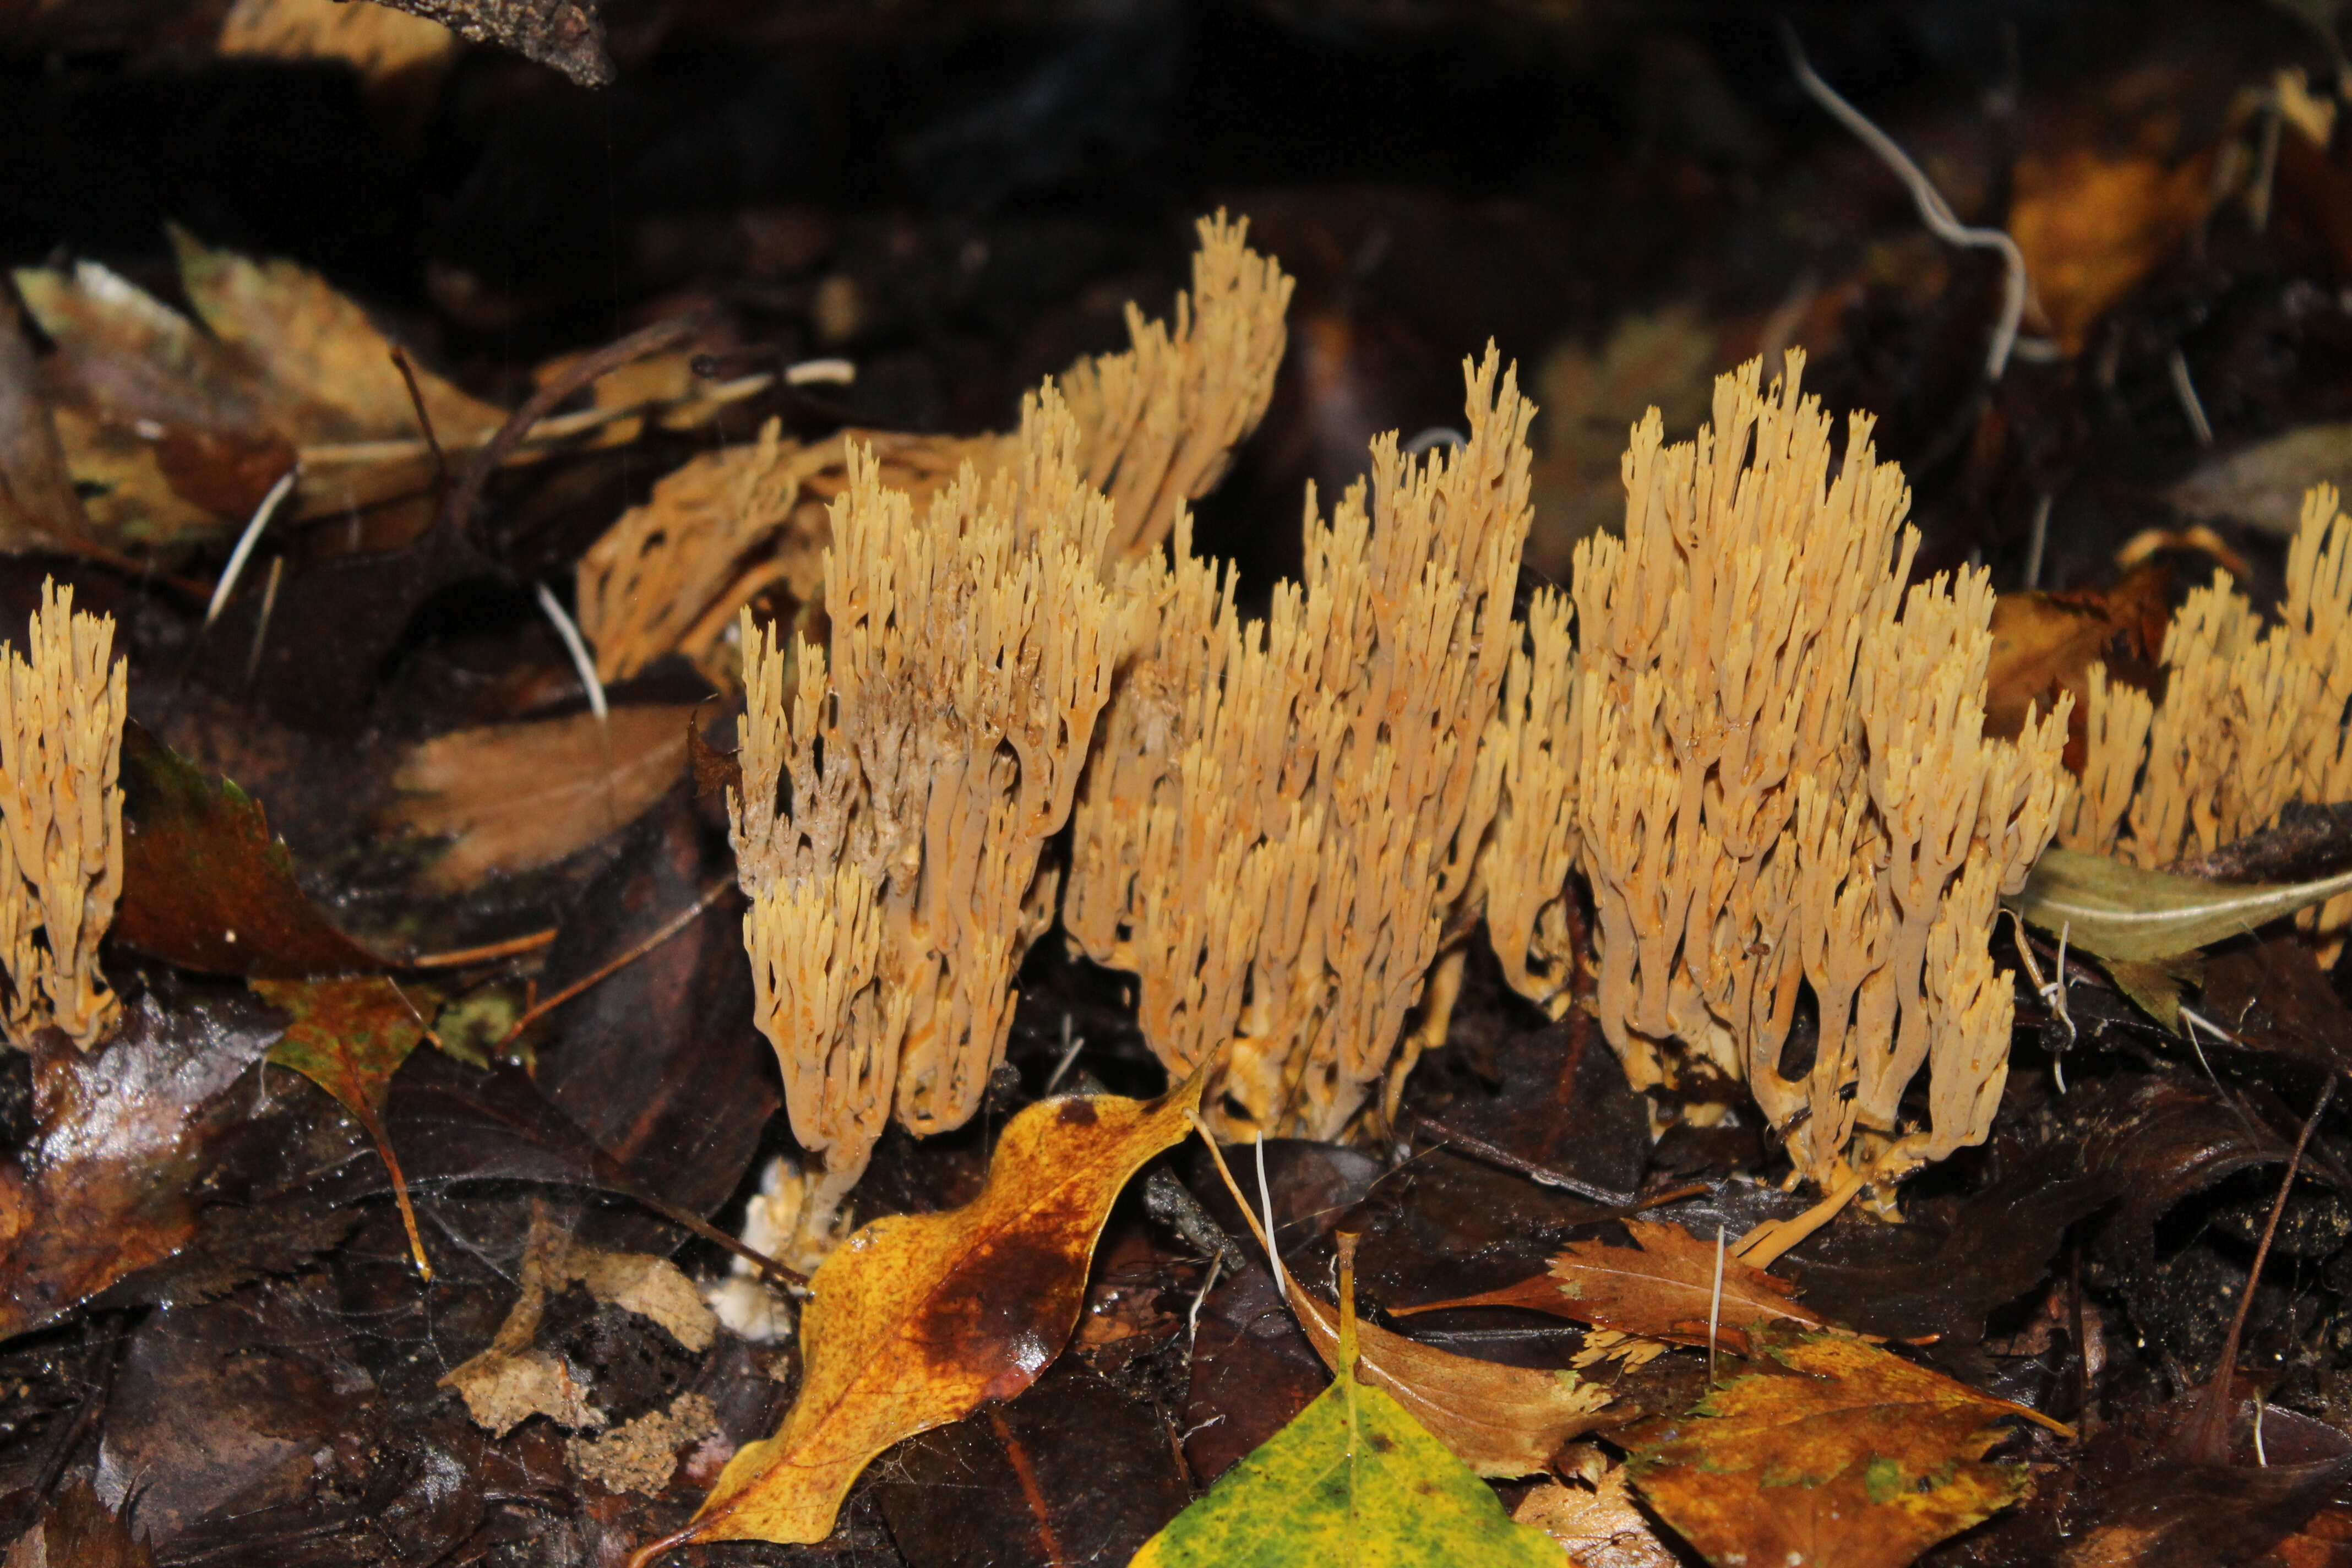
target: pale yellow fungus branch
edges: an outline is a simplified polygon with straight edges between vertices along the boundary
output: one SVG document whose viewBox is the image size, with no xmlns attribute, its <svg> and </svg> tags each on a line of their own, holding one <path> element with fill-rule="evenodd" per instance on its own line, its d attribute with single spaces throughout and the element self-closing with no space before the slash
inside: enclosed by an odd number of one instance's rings
<svg viewBox="0 0 2352 1568">
<path fill-rule="evenodd" d="M 745 930 L 760 986 L 760 1023 L 782 1059 L 795 1131 L 827 1168 L 803 1223 L 820 1230 L 864 1165 L 887 1109 L 919 1134 L 957 1127 L 972 1114 L 1004 1049 L 1019 961 L 1048 919 L 1055 887 L 1038 869 L 1042 846 L 1065 825 L 1116 667 L 1132 652 L 1140 607 L 1126 587 L 1105 584 L 1097 568 L 1111 525 L 1110 503 L 1078 478 L 1076 427 L 1051 389 L 1028 410 L 1019 460 L 991 479 L 970 468 L 933 500 L 919 525 L 909 496 L 885 484 L 877 460 L 856 449 L 826 556 L 828 647 L 800 648 L 793 690 L 772 633 L 743 625 L 747 709 L 741 757 L 745 794 L 730 801 L 740 878 L 753 904 Z"/>
<path fill-rule="evenodd" d="M 7 968 L 6 1034 L 21 1048 L 30 1048 L 33 1032 L 53 1024 L 85 1051 L 97 1043 L 120 1006 L 99 970 L 98 948 L 111 921 L 122 878 L 121 796 L 118 777 L 126 705 L 127 663 L 111 658 L 113 619 L 72 612 L 72 589 L 45 579 L 41 606 L 30 616 L 26 656 L 0 643 L 0 959 Z"/>
</svg>

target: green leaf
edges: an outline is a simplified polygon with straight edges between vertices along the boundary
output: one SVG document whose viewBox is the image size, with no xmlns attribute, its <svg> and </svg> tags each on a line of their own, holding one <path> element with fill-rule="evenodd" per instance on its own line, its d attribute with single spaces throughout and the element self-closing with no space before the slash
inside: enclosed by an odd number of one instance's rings
<svg viewBox="0 0 2352 1568">
<path fill-rule="evenodd" d="M 2352 889 L 2352 870 L 2323 879 L 2293 884 L 2227 884 L 2133 868 L 2115 859 L 2053 847 L 2042 855 L 2022 890 L 2003 900 L 2021 920 L 2053 934 L 2064 931 L 2070 945 L 2110 960 L 2148 963 L 2172 958 L 2245 932 Z"/>
<path fill-rule="evenodd" d="M 1343 1375 L 1278 1433 L 1236 1466 L 1142 1548 L 1129 1568 L 1283 1568 L 1349 1564 L 1356 1568 L 1415 1568 L 1442 1563 L 1458 1568 L 1562 1568 L 1562 1549 L 1542 1531 L 1511 1522 L 1494 1492 L 1388 1394 Z"/>
</svg>

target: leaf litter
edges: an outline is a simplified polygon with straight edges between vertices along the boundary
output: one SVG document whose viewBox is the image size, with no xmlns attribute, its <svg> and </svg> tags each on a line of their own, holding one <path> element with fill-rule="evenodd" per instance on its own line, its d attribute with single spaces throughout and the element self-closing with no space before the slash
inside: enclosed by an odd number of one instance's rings
<svg viewBox="0 0 2352 1568">
<path fill-rule="evenodd" d="M 754 972 L 724 803 L 745 604 L 802 658 L 827 642 L 828 508 L 855 491 L 851 447 L 920 498 L 1014 451 L 1020 395 L 1057 367 L 1127 510 L 1193 501 L 1192 552 L 1237 560 L 1245 610 L 1296 573 L 1302 481 L 1339 495 L 1395 426 L 1415 448 L 1449 447 L 1454 356 L 1493 333 L 1544 370 L 1517 616 L 1623 514 L 1625 429 L 1655 405 L 1685 437 L 1715 374 L 1807 349 L 1809 389 L 1875 410 L 1921 530 L 1921 573 L 1980 561 L 1999 589 L 1984 678 L 1988 734 L 2072 700 L 2065 759 L 2090 786 L 2095 710 L 2127 687 L 2159 705 L 2192 668 L 2173 643 L 2220 563 L 2265 607 L 2295 578 L 2294 537 L 2315 481 L 2342 483 L 2352 189 L 2328 123 L 2332 96 L 2254 28 L 2058 38 L 2028 21 L 2014 113 L 1937 89 L 1956 67 L 1877 87 L 1834 19 L 1806 24 L 1811 55 L 1929 170 L 1965 222 L 2005 228 L 2033 285 L 2022 341 L 1995 384 L 1981 378 L 1999 279 L 1916 230 L 1916 206 L 1845 132 L 1716 25 L 1584 15 L 1531 18 L 1512 67 L 1479 116 L 1427 91 L 1431 44 L 1467 79 L 1507 64 L 1480 24 L 1361 22 L 1346 40 L 1253 12 L 1203 13 L 1175 78 L 1128 68 L 1175 56 L 1147 16 L 1116 26 L 1046 20 L 1017 46 L 954 58 L 979 106 L 941 132 L 918 76 L 869 72 L 897 44 L 822 14 L 771 24 L 667 4 L 607 49 L 588 7 L 247 0 L 171 27 L 139 7 L 49 8 L 5 47 L 67 66 L 26 77 L 44 125 L 76 123 L 86 92 L 155 177 L 46 153 L 26 161 L 5 227 L 14 290 L 0 303 L 0 612 L 21 617 L 50 575 L 115 617 L 142 729 L 126 739 L 122 894 L 102 956 L 123 1025 L 86 1057 L 52 1040 L 0 1062 L 0 1543 L 10 1562 L 620 1562 L 730 1508 L 809 1391 L 861 1363 L 823 1271 L 754 1286 L 798 1331 L 754 1342 L 711 1324 L 704 1298 L 769 1267 L 725 1249 L 753 1196 L 792 1210 L 810 1169 L 774 1115 L 782 1079 L 754 1022 L 774 973 Z M 1193 1151 L 1122 1159 L 1043 1247 L 1014 1225 L 1050 1288 L 983 1291 L 978 1350 L 918 1413 L 842 1410 L 834 1470 L 780 1532 L 861 1563 L 1127 1562 L 1194 1503 L 1272 1472 L 1351 1401 L 1412 1424 L 1411 1485 L 1437 1485 L 1490 1544 L 1507 1510 L 1582 1563 L 2326 1561 L 2348 1535 L 2336 1316 L 2352 1278 L 2340 1105 L 2282 1179 L 2317 1085 L 2344 1060 L 2340 908 L 2308 909 L 2352 866 L 2336 784 L 2229 820 L 2153 865 L 2042 859 L 1979 1002 L 2006 999 L 1988 1137 L 1899 1186 L 1865 1184 L 1767 1272 L 1727 1245 L 1798 1218 L 1818 1191 L 1790 1179 L 1811 1117 L 1756 1117 L 1756 1064 L 1686 1058 L 1672 1081 L 1636 1088 L 1595 997 L 1605 953 L 1585 906 L 1525 910 L 1540 1009 L 1511 994 L 1466 900 L 1448 906 L 1408 1056 L 1357 1121 L 1267 1145 L 1275 1259 L 1237 1246 L 1259 1205 L 1234 1205 Z M 1082 885 L 1077 845 L 1003 895 L 1031 956 L 998 985 L 996 1047 L 956 1050 L 959 1131 L 873 1073 L 882 1134 L 848 1229 L 953 1222 L 1058 1089 L 1104 1109 L 1145 1104 L 1166 1086 L 1150 1036 L 1187 1006 L 1223 1005 L 1219 943 L 1258 940 L 1213 920 L 1187 978 L 1140 1005 L 1118 976 L 1038 941 Z M 1217 363 L 1206 298 L 1153 321 L 1183 281 L 1183 223 L 1247 187 L 1258 250 L 1280 257 L 1290 353 L 1263 384 L 1183 384 L 1255 436 L 1181 441 L 1136 392 Z M 1233 162 L 1204 126 L 1279 147 L 1232 61 L 1270 58 L 1313 111 L 1327 83 L 1379 78 L 1397 135 L 1336 151 L 1339 184 Z M 681 205 L 696 147 L 764 136 L 778 169 L 856 167 L 882 192 L 853 211 L 788 171 L 733 209 Z M 523 57 L 712 110 L 661 136 L 595 130 Z M 775 60 L 836 83 L 823 114 L 792 90 L 734 104 L 716 63 Z M 1315 1088 L 1269 1077 L 1264 1017 L 1211 1114 L 1235 1119 Z M 1791 1082 L 1842 1049 L 1806 979 L 1773 1066 Z M 1522 101 L 1546 118 L 1465 184 L 1464 127 Z M 1948 1108 L 1923 1090 L 1873 1110 L 1858 1161 Z M 1497 839 L 1530 826 L 1517 778 L 1467 780 Z M 1362 1317 L 1332 1303 L 1337 1232 L 1360 1233 Z M 542 583 L 590 644 L 578 668 L 541 616 Z M 2210 732 L 2259 751 L 2261 713 L 2216 705 Z M 1593 61 L 1640 59 L 1637 114 Z"/>
</svg>

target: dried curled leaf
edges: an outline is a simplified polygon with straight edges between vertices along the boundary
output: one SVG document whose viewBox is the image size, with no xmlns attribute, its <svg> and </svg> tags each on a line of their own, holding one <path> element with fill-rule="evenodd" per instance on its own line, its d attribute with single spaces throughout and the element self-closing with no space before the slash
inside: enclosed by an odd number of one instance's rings
<svg viewBox="0 0 2352 1568">
<path fill-rule="evenodd" d="M 2043 852 L 2021 890 L 2002 900 L 2021 920 L 2053 934 L 2064 932 L 2071 945 L 2105 958 L 2143 963 L 2170 959 L 2257 928 L 2352 889 L 2352 872 L 2296 884 L 2224 884 L 2133 867 L 2113 858 L 2054 847 Z"/>
<path fill-rule="evenodd" d="M 1707 1344 L 1711 1314 L 1715 1317 L 1717 1342 L 1736 1353 L 1748 1354 L 1749 1331 L 1780 1321 L 1820 1328 L 1824 1320 L 1790 1299 L 1797 1287 L 1732 1255 L 1721 1258 L 1719 1307 L 1717 1295 L 1717 1247 L 1674 1224 L 1630 1220 L 1625 1223 L 1637 1246 L 1621 1248 L 1595 1240 L 1574 1243 L 1555 1257 L 1547 1273 L 1486 1294 L 1402 1309 L 1399 1315 L 1467 1306 L 1512 1306 L 1533 1309 L 1609 1330 L 1681 1343 Z"/>
<path fill-rule="evenodd" d="M 728 1465 L 692 1523 L 664 1545 L 750 1539 L 786 1543 L 818 1542 L 831 1532 L 843 1496 L 871 1458 L 894 1441 L 960 1418 L 989 1401 L 1009 1399 L 1031 1384 L 1065 1345 L 1078 1318 L 1088 1262 L 1111 1204 L 1138 1167 L 1183 1137 L 1202 1086 L 1197 1078 L 1150 1103 L 1114 1097 L 1062 1097 L 1026 1108 L 1004 1129 L 982 1196 L 956 1211 L 877 1219 L 848 1237 L 814 1274 L 803 1325 L 803 1379 L 795 1403 L 774 1436 L 741 1448 Z"/>
</svg>

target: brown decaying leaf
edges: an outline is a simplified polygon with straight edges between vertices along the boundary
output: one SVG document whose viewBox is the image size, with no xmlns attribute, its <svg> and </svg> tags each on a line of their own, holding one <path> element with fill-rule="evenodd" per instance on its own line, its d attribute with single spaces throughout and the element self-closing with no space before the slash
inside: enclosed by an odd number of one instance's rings
<svg viewBox="0 0 2352 1568">
<path fill-rule="evenodd" d="M 1988 1463 L 1981 1457 L 2002 1437 L 2001 1416 L 2024 1412 L 1853 1338 L 1816 1334 L 1771 1347 L 1788 1372 L 1755 1372 L 1717 1387 L 1685 1418 L 1660 1421 L 1630 1436 L 1635 1485 L 1667 1521 L 1717 1565 L 1803 1563 L 1809 1568 L 1906 1568 L 1924 1549 L 2015 1502 L 2025 1491 L 2024 1467 Z"/>
<path fill-rule="evenodd" d="M 1358 1381 L 1382 1389 L 1476 1473 L 1490 1478 L 1512 1478 L 1539 1472 L 1568 1439 L 1630 1419 L 1632 1412 L 1602 1415 L 1612 1396 L 1605 1388 L 1583 1383 L 1573 1372 L 1529 1369 L 1470 1358 L 1430 1347 L 1368 1322 L 1358 1323 Z M 1293 1272 L 1277 1265 L 1285 1300 L 1318 1355 L 1335 1374 L 1339 1364 L 1339 1312 L 1304 1291 Z M 1218 1152 L 1217 1165 L 1260 1243 L 1272 1256 L 1270 1242 Z"/>
<path fill-rule="evenodd" d="M 614 67 L 605 50 L 604 30 L 597 15 L 600 0 L 382 0 L 394 8 L 439 22 L 469 40 L 506 47 L 538 63 L 554 68 L 581 87 L 602 88 L 614 80 Z"/>
<path fill-rule="evenodd" d="M 572 1437 L 566 1444 L 566 1455 L 575 1474 L 609 1491 L 659 1496 L 676 1471 L 677 1450 L 719 1432 L 715 1406 L 707 1395 L 691 1392 L 679 1394 L 667 1409 L 648 1412 L 596 1438 Z"/>
<path fill-rule="evenodd" d="M 150 995 L 127 1010 L 121 1031 L 103 1049 L 85 1056 L 64 1044 L 37 1054 L 34 1065 L 36 1135 L 13 1161 L 0 1162 L 0 1340 L 39 1326 L 131 1273 L 169 1258 L 194 1237 L 199 1163 L 205 1142 L 219 1131 L 216 1100 L 278 1037 L 232 1012 L 180 1011 L 166 1015 Z"/>
<path fill-rule="evenodd" d="M 0 298 L 0 550 L 16 553 L 47 540 L 71 540 L 84 531 L 86 521 L 68 470 L 57 427 L 40 390 L 37 366 L 14 305 Z"/>
<path fill-rule="evenodd" d="M 2257 1050 L 2275 1052 L 2336 1073 L 2352 1067 L 2352 1012 L 2334 990 L 2306 939 L 2293 931 L 2282 931 L 2257 942 L 2227 946 L 2206 958 L 2202 1012 L 2233 1034 L 2239 1043 Z"/>
<path fill-rule="evenodd" d="M 830 1534 L 843 1495 L 870 1459 L 894 1441 L 960 1418 L 990 1401 L 1008 1399 L 1032 1384 L 1068 1341 L 1082 1304 L 1087 1265 L 1111 1203 L 1138 1167 L 1184 1136 L 1203 1081 L 1197 1077 L 1154 1101 L 1063 1096 L 1026 1108 L 1003 1130 L 982 1194 L 958 1210 L 877 1219 L 844 1241 L 814 1275 L 801 1332 L 805 1372 L 796 1402 L 775 1436 L 739 1451 L 687 1530 L 638 1553 L 639 1564 L 673 1544 L 738 1539 L 807 1543 Z"/>
<path fill-rule="evenodd" d="M 394 780 L 402 795 L 386 814 L 389 825 L 421 836 L 454 838 L 421 879 L 431 891 L 467 890 L 495 874 L 519 872 L 551 864 L 628 825 L 658 800 L 683 772 L 692 706 L 614 708 L 606 723 L 589 713 L 458 731 L 420 743 L 405 756 Z"/>
<path fill-rule="evenodd" d="M 257 994 L 291 1014 L 286 1034 L 270 1051 L 270 1061 L 299 1070 L 331 1095 L 362 1125 L 392 1176 L 394 1194 L 420 1275 L 428 1281 L 432 1275 L 405 1181 L 378 1115 L 386 1096 L 391 1077 L 421 1041 L 426 1029 L 418 1009 L 392 980 L 380 975 L 298 982 L 257 980 L 251 984 Z"/>
<path fill-rule="evenodd" d="M 1573 1243 L 1554 1258 L 1548 1273 L 1486 1294 L 1394 1310 L 1399 1316 L 1452 1308 L 1494 1306 L 1527 1308 L 1645 1338 L 1697 1345 L 1709 1343 L 1709 1319 L 1717 1275 L 1717 1246 L 1672 1223 L 1629 1220 L 1624 1225 L 1637 1245 L 1622 1248 L 1594 1240 Z M 1821 1328 L 1823 1319 L 1791 1300 L 1797 1286 L 1726 1253 L 1721 1263 L 1721 1297 L 1716 1322 L 1716 1343 L 1738 1355 L 1748 1353 L 1748 1331 L 1779 1321 Z"/>
<path fill-rule="evenodd" d="M 2004 594 L 1996 599 L 1990 624 L 1992 645 L 1986 675 L 1986 733 L 2010 739 L 2020 733 L 2031 710 L 2052 712 L 2062 692 L 2074 695 L 2067 763 L 2079 773 L 2084 761 L 2084 727 L 2090 700 L 2088 673 L 2091 664 L 2105 662 L 2111 674 L 2142 679 L 2151 676 L 2170 615 L 2166 597 L 2171 574 L 2163 563 L 2148 563 L 2105 590 L 2090 592 Z"/>
<path fill-rule="evenodd" d="M 286 847 L 271 836 L 261 806 L 229 780 L 211 781 L 134 721 L 126 725 L 120 768 L 124 798 L 123 887 L 110 934 L 132 948 L 183 967 L 214 973 L 282 978 L 380 970 L 387 963 L 334 927 L 300 889 Z"/>
<path fill-rule="evenodd" d="M 8 1547 L 3 1568 L 153 1568 L 154 1558 L 144 1534 L 133 1538 L 128 1499 L 121 1513 L 107 1508 L 98 1497 L 89 1479 L 84 1476 L 60 1490 L 35 1525 Z"/>
<path fill-rule="evenodd" d="M 1624 1465 L 1604 1468 L 1591 1482 L 1591 1490 L 1548 1479 L 1528 1491 L 1512 1515 L 1515 1521 L 1542 1529 L 1562 1546 L 1572 1568 L 1678 1568 L 1683 1560 L 1659 1540 L 1649 1520 L 1633 1499 Z"/>
<path fill-rule="evenodd" d="M 206 247 L 185 230 L 170 230 L 184 288 L 195 310 L 217 339 L 244 352 L 261 370 L 268 383 L 272 423 L 299 442 L 421 436 L 415 402 L 393 354 L 393 344 L 357 305 L 316 273 L 288 260 L 258 260 Z M 422 367 L 413 367 L 425 414 L 446 446 L 471 446 L 504 423 L 506 411 L 477 399 Z"/>
</svg>

